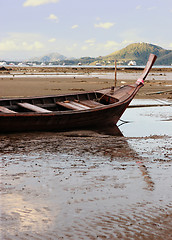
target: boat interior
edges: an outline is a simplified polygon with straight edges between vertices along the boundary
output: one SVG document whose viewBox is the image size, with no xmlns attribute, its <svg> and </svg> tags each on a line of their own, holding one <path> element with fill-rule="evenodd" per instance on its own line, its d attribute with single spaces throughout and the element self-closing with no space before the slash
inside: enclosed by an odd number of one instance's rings
<svg viewBox="0 0 172 240">
<path fill-rule="evenodd" d="M 67 111 L 72 110 L 76 111 L 87 110 L 94 108 L 101 107 L 121 101 L 127 98 L 133 91 L 134 87 L 127 85 L 114 90 L 112 93 L 110 89 L 105 89 L 103 90 L 85 93 L 79 93 L 75 94 L 40 97 L 29 98 L 7 99 L 0 99 L 0 113 L 31 113 L 29 112 L 36 113 L 50 113 L 56 111 Z"/>
</svg>

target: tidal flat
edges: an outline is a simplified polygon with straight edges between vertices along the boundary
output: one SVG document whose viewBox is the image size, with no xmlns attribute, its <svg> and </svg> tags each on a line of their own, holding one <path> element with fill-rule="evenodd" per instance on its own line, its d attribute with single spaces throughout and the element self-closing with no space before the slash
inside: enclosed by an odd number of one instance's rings
<svg viewBox="0 0 172 240">
<path fill-rule="evenodd" d="M 1 239 L 6 240 L 31 239 L 35 240 L 80 239 L 168 239 L 172 239 L 172 179 L 171 175 L 172 169 L 172 132 L 171 97 L 170 93 L 161 95 L 157 94 L 150 99 L 150 95 L 140 97 L 132 102 L 133 105 L 146 105 L 155 104 L 160 95 L 162 106 L 128 108 L 118 123 L 118 137 L 112 132 L 88 130 L 57 133 L 53 132 L 4 134 L 0 134 L 0 156 L 1 188 L 0 205 L 1 209 L 0 218 Z M 160 81 L 155 79 L 153 87 L 149 86 L 149 92 L 160 91 L 162 84 L 156 83 Z M 12 95 L 12 89 L 5 88 L 4 96 Z M 65 89 L 76 88 L 68 82 Z M 100 78 L 92 79 L 92 82 L 98 82 Z M 167 78 L 166 82 L 170 85 L 171 80 Z M 20 92 L 14 92 L 18 96 Z M 146 91 L 140 93 L 146 94 Z M 39 85 L 41 80 L 39 77 Z M 156 85 L 156 89 L 152 88 Z"/>
</svg>

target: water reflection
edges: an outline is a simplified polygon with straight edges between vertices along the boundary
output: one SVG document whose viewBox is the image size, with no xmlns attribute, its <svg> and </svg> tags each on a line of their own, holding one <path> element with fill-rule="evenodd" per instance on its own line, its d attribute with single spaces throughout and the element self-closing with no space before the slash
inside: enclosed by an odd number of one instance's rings
<svg viewBox="0 0 172 240">
<path fill-rule="evenodd" d="M 139 161 L 135 162 L 137 163 L 139 168 L 141 172 L 143 177 L 144 177 L 144 181 L 146 182 L 147 186 L 147 188 L 145 189 L 152 191 L 154 190 L 154 185 L 155 185 L 149 173 L 147 168 L 143 162 Z"/>
<path fill-rule="evenodd" d="M 172 121 L 169 120 L 172 119 L 171 110 L 171 106 L 164 106 L 162 107 L 149 107 L 139 108 L 141 107 L 135 108 L 128 108 L 124 113 L 121 119 L 128 123 L 126 124 L 122 124 L 118 123 L 118 125 L 121 131 L 125 137 L 144 137 L 154 135 L 161 136 L 163 135 L 172 136 Z M 137 100 L 139 99 L 135 99 L 132 101 L 132 105 L 138 105 L 142 104 L 147 105 L 154 104 L 158 103 L 154 100 L 147 100 L 143 99 Z M 166 121 L 163 120 L 168 120 Z"/>
<path fill-rule="evenodd" d="M 144 177 L 144 181 L 146 182 L 147 186 L 147 188 L 145 189 L 152 191 L 154 190 L 154 184 L 153 180 L 152 180 L 147 168 L 143 162 L 142 161 L 142 156 L 141 156 L 133 149 L 131 147 L 125 139 L 124 137 L 122 144 L 120 141 L 118 147 L 116 144 L 116 148 L 118 148 L 118 151 L 115 152 L 113 146 L 110 150 L 109 147 L 105 146 L 103 150 L 105 156 L 106 155 L 110 155 L 111 160 L 112 162 L 118 153 L 120 158 L 123 152 L 124 153 L 123 157 L 127 156 L 128 159 L 130 156 L 130 154 L 132 158 L 139 159 L 139 161 L 136 161 L 137 165 L 139 168 L 143 177 Z M 108 128 L 104 128 L 102 132 L 103 133 L 109 135 L 119 136 L 123 136 L 123 135 L 119 128 L 115 125 Z M 122 121 L 122 123 L 120 126 L 127 123 L 128 122 Z M 125 147 L 125 152 L 124 149 L 122 147 L 123 144 Z"/>
<path fill-rule="evenodd" d="M 3 228 L 4 226 L 5 230 L 5 233 L 12 233 L 10 228 L 6 228 L 6 222 L 6 221 L 10 222 L 13 226 L 14 232 L 16 231 L 14 230 L 22 231 L 26 231 L 32 229 L 32 231 L 42 231 L 49 228 L 49 227 L 52 223 L 54 220 L 54 218 L 44 200 L 39 199 L 39 202 L 34 201 L 25 196 L 26 197 L 23 196 L 19 193 L 14 192 L 14 193 L 2 195 L 1 198 L 1 205 L 3 208 L 1 214 L 1 223 Z M 56 210 L 57 212 L 57 206 L 53 206 Z"/>
<path fill-rule="evenodd" d="M 149 138 L 127 138 L 122 136 L 112 136 L 114 129 L 109 129 L 110 135 L 103 128 L 100 134 L 99 130 L 93 131 L 78 131 L 59 133 L 36 133 L 0 135 L 0 149 L 2 164 L 1 166 L 2 196 L 1 206 L 3 210 L 1 218 L 1 224 L 4 239 L 16 239 L 17 237 L 26 239 L 88 239 L 105 238 L 109 239 L 126 238 L 136 238 L 141 231 L 143 237 L 151 236 L 157 224 L 156 233 L 161 235 L 162 231 L 168 235 L 171 228 L 170 221 L 166 221 L 168 217 L 163 210 L 167 211 L 170 207 L 171 197 L 170 185 L 171 171 L 171 162 L 154 162 L 154 155 L 149 154 L 153 149 Z M 159 148 L 160 139 L 168 151 L 168 146 L 169 138 L 155 138 L 151 138 L 151 141 L 155 143 Z M 119 129 L 115 127 L 115 130 L 121 135 Z M 158 221 L 160 215 L 163 221 Z M 146 149 L 143 155 L 142 149 Z M 142 147 L 140 151 L 138 147 Z M 8 230 L 6 227 L 8 223 Z"/>
</svg>

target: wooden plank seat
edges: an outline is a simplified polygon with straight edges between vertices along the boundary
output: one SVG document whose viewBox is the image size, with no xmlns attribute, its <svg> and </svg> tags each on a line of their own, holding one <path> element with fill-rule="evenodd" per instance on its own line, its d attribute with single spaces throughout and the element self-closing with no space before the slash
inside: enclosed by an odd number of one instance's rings
<svg viewBox="0 0 172 240">
<path fill-rule="evenodd" d="M 64 107 L 68 109 L 75 110 L 87 110 L 91 108 L 87 106 L 80 103 L 81 102 L 69 101 L 65 101 L 63 102 L 56 102 L 56 104 Z"/>
<path fill-rule="evenodd" d="M 5 113 L 18 113 L 14 111 L 7 108 L 3 106 L 0 106 L 0 112 Z"/>
<path fill-rule="evenodd" d="M 18 105 L 26 109 L 30 110 L 34 112 L 41 113 L 48 113 L 52 112 L 52 111 L 45 109 L 41 107 L 39 107 L 29 103 L 18 103 Z"/>
<path fill-rule="evenodd" d="M 104 105 L 98 102 L 91 100 L 82 100 L 80 101 L 79 102 L 79 103 L 89 107 L 92 108 L 104 106 Z"/>
</svg>

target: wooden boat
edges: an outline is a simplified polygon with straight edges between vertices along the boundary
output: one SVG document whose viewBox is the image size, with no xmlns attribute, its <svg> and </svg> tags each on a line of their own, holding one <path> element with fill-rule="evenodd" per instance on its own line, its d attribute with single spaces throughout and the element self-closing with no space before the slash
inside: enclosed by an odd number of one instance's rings
<svg viewBox="0 0 172 240">
<path fill-rule="evenodd" d="M 0 133 L 7 132 L 16 132 L 39 131 L 64 131 L 74 129 L 84 129 L 107 126 L 111 124 L 116 124 L 125 110 L 136 94 L 143 85 L 144 81 L 156 59 L 156 55 L 150 54 L 147 64 L 142 74 L 135 84 L 131 85 L 126 85 L 115 88 L 99 90 L 88 92 L 83 92 L 72 94 L 50 96 L 23 98 L 0 99 Z"/>
</svg>

